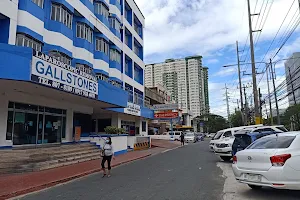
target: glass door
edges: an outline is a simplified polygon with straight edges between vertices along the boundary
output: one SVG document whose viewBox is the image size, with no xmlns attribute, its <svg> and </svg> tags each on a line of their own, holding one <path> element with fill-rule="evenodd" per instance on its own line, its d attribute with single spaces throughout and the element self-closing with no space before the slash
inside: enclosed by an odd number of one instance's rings
<svg viewBox="0 0 300 200">
<path fill-rule="evenodd" d="M 37 123 L 37 114 L 33 113 L 17 112 L 16 111 L 14 121 L 14 125 L 13 144 L 15 145 L 32 144 L 36 144 Z"/>
<path fill-rule="evenodd" d="M 61 142 L 62 117 L 61 116 L 49 115 L 45 115 L 44 132 L 44 138 L 43 143 L 57 143 Z"/>
</svg>

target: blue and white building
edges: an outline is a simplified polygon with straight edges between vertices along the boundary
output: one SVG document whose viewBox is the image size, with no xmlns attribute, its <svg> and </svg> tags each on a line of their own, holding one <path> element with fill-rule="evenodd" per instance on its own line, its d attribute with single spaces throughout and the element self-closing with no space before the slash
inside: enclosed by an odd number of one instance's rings
<svg viewBox="0 0 300 200">
<path fill-rule="evenodd" d="M 87 136 L 92 133 L 103 133 L 106 126 L 115 126 L 125 128 L 127 133 L 133 135 L 147 135 L 148 119 L 153 119 L 153 111 L 144 107 L 144 72 L 145 66 L 143 60 L 143 30 L 145 19 L 134 0 L 0 0 L 0 148 L 12 147 L 22 145 L 40 145 L 52 143 L 73 143 L 75 127 L 81 126 L 81 137 Z"/>
</svg>

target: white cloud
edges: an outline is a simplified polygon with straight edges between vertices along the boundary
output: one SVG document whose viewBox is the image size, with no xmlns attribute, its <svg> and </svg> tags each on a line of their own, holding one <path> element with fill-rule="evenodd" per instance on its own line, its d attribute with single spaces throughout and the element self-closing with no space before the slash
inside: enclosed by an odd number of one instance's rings
<svg viewBox="0 0 300 200">
<path fill-rule="evenodd" d="M 146 25 L 145 32 L 145 51 L 146 57 L 153 54 L 160 54 L 159 59 L 168 58 L 163 55 L 168 55 L 180 50 L 192 54 L 198 54 L 205 55 L 230 45 L 234 46 L 236 40 L 245 41 L 248 31 L 247 15 L 245 1 L 237 0 L 182 0 L 135 0 L 145 16 Z M 290 6 L 293 0 L 275 0 L 262 33 L 260 41 L 273 38 Z M 288 22 L 294 12 L 299 7 L 295 4 L 286 21 Z M 259 0 L 256 11 L 257 13 L 262 5 L 263 0 Z M 253 19 L 253 27 L 261 22 L 256 23 L 258 18 L 256 15 Z M 251 0 L 251 4 L 253 12 L 256 0 Z M 268 6 L 272 5 L 270 0 Z M 240 38 L 236 38 L 240 35 Z"/>
<path fill-rule="evenodd" d="M 212 75 L 214 77 L 224 77 L 237 73 L 235 74 L 239 74 L 237 72 L 237 68 L 235 67 L 230 67 L 226 68 L 221 68 L 219 71 Z"/>
<path fill-rule="evenodd" d="M 219 62 L 219 60 L 217 59 L 210 59 L 205 62 L 208 64 L 215 64 Z"/>
</svg>

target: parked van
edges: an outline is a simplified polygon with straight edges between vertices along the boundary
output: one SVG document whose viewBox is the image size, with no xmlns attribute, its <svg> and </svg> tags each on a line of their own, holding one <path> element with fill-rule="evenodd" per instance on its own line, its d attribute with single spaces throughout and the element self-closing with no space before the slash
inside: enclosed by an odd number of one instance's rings
<svg viewBox="0 0 300 200">
<path fill-rule="evenodd" d="M 180 136 L 182 133 L 182 131 L 173 131 L 173 133 L 170 132 L 172 131 L 167 131 L 169 132 L 166 132 L 162 135 L 169 135 L 170 137 L 171 138 L 172 138 L 176 141 L 180 141 Z"/>
</svg>

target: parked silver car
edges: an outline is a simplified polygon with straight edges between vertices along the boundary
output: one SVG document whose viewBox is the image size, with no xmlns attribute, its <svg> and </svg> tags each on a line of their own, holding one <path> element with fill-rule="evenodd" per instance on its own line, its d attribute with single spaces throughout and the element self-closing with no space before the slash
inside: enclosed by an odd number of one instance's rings
<svg viewBox="0 0 300 200">
<path fill-rule="evenodd" d="M 187 132 L 186 134 L 185 132 L 184 140 L 187 142 L 191 142 L 195 143 L 197 141 L 197 137 L 195 133 L 193 132 Z"/>
</svg>

